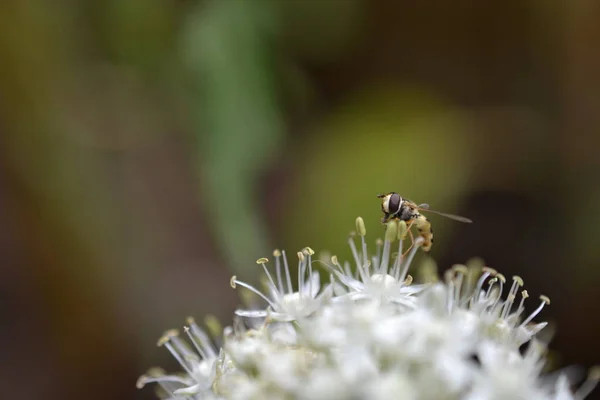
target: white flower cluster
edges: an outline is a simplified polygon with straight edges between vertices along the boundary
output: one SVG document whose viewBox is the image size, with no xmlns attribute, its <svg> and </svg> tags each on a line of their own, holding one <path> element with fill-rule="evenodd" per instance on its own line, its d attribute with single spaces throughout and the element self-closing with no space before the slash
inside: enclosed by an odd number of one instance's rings
<svg viewBox="0 0 600 400">
<path fill-rule="evenodd" d="M 138 380 L 139 387 L 149 382 L 158 382 L 164 399 L 435 399 L 497 400 L 510 399 L 582 399 L 592 391 L 599 377 L 596 369 L 578 389 L 574 391 L 565 373 L 552 377 L 541 375 L 545 362 L 546 346 L 534 336 L 547 324 L 532 322 L 550 299 L 542 295 L 539 307 L 527 316 L 523 305 L 528 297 L 520 277 L 513 277 L 510 286 L 503 275 L 490 268 L 477 269 L 456 265 L 445 274 L 443 283 L 413 284 L 408 271 L 413 257 L 422 242 L 419 238 L 403 255 L 403 240 L 407 233 L 406 223 L 392 221 L 387 227 L 384 241 L 378 241 L 376 253 L 368 254 L 363 220 L 358 217 L 356 226 L 361 245 L 357 248 L 352 236 L 349 242 L 354 258 L 354 269 L 348 262 L 341 266 L 334 255 L 328 263 L 313 260 L 314 253 L 309 247 L 298 253 L 297 288 L 293 286 L 290 268 L 284 252 L 274 251 L 275 269 L 269 271 L 267 258 L 256 261 L 264 268 L 267 290 L 263 292 L 232 277 L 232 287 L 242 286 L 260 296 L 268 305 L 265 309 L 237 311 L 233 326 L 224 330 L 219 349 L 214 340 L 190 318 L 185 330 L 193 348 L 173 331 L 167 332 L 157 343 L 166 347 L 182 366 L 184 374 L 166 375 L 156 368 Z M 312 268 L 315 262 L 323 264 L 328 272 L 325 280 Z M 397 257 L 392 254 L 392 247 L 399 240 Z"/>
</svg>

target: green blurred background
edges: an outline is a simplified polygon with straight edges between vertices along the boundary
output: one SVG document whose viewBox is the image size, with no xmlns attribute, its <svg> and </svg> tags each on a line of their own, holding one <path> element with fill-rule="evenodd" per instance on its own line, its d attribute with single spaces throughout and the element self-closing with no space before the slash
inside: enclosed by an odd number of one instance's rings
<svg viewBox="0 0 600 400">
<path fill-rule="evenodd" d="M 227 324 L 238 299 L 227 283 L 232 273 L 255 282 L 258 269 L 254 261 L 278 247 L 293 253 L 305 245 L 347 256 L 346 239 L 357 215 L 364 216 L 372 243 L 382 231 L 377 193 L 394 191 L 433 208 L 470 217 L 476 222 L 470 226 L 432 216 L 437 238 L 432 255 L 442 269 L 477 255 L 507 275 L 521 274 L 531 295 L 546 294 L 554 301 L 543 315 L 557 325 L 554 346 L 557 365 L 578 363 L 587 366 L 600 362 L 600 290 L 600 98 L 600 2 L 588 0 L 403 1 L 377 0 L 3 0 L 0 5 L 0 345 L 0 397 L 10 399 L 151 399 L 153 389 L 135 390 L 136 377 L 154 364 L 177 369 L 165 350 L 154 347 L 164 329 L 183 326 L 185 317 L 213 313 Z"/>
</svg>

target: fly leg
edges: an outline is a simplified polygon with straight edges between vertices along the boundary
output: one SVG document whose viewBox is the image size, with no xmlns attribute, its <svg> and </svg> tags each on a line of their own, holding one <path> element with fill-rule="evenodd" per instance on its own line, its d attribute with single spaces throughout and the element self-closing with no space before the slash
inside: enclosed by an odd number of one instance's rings
<svg viewBox="0 0 600 400">
<path fill-rule="evenodd" d="M 411 244 L 405 252 L 403 253 L 402 258 L 405 258 L 406 256 L 412 248 L 414 246 L 415 240 L 412 232 L 411 229 L 416 220 L 417 219 L 413 219 L 407 226 L 407 232 L 410 237 L 411 243 Z"/>
</svg>

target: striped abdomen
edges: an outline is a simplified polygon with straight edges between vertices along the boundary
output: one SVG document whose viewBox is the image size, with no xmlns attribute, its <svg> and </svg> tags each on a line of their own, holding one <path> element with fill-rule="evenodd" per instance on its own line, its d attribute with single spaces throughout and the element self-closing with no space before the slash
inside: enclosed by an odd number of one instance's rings
<svg viewBox="0 0 600 400">
<path fill-rule="evenodd" d="M 415 220 L 415 225 L 417 229 L 419 234 L 424 240 L 423 245 L 422 243 L 421 249 L 426 252 L 430 252 L 433 242 L 433 231 L 431 227 L 431 224 L 427 218 L 420 214 L 419 213 Z"/>
</svg>

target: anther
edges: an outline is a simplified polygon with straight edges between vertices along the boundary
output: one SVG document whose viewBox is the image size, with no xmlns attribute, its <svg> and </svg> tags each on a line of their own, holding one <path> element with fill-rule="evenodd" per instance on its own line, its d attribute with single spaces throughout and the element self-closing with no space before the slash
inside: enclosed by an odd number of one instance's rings
<svg viewBox="0 0 600 400">
<path fill-rule="evenodd" d="M 297 252 L 298 259 L 301 261 L 304 261 L 305 259 L 305 257 L 303 253 L 301 252 Z"/>
<path fill-rule="evenodd" d="M 230 280 L 230 286 L 234 289 L 236 289 L 236 283 L 237 277 L 234 275 L 233 275 Z"/>
<path fill-rule="evenodd" d="M 404 286 L 406 286 L 410 285 L 413 281 L 413 277 L 411 275 L 407 275 L 407 276 L 404 282 L 403 283 Z"/>
<path fill-rule="evenodd" d="M 309 247 L 305 247 L 303 250 L 303 253 L 307 253 L 306 254 L 311 256 L 315 254 L 314 250 L 313 249 Z"/>
<path fill-rule="evenodd" d="M 358 233 L 359 236 L 364 237 L 366 234 L 366 229 L 363 218 L 362 217 L 358 217 L 356 220 L 356 229 Z"/>
<path fill-rule="evenodd" d="M 158 339 L 157 344 L 158 347 L 162 347 L 165 344 L 170 340 L 170 338 L 164 335 Z"/>
<path fill-rule="evenodd" d="M 255 262 L 260 265 L 268 263 L 269 260 L 267 258 L 263 257 L 264 258 L 260 258 Z"/>
<path fill-rule="evenodd" d="M 336 255 L 334 255 L 331 257 L 331 261 L 333 265 L 339 266 L 339 264 L 338 259 Z"/>
<path fill-rule="evenodd" d="M 405 239 L 408 232 L 407 226 L 406 222 L 402 220 L 398 224 L 398 238 L 399 240 L 403 240 Z"/>
<path fill-rule="evenodd" d="M 398 224 L 395 220 L 391 220 L 393 221 L 388 222 L 386 229 L 385 236 L 385 241 L 391 243 L 395 241 L 397 237 L 398 228 Z"/>
<path fill-rule="evenodd" d="M 275 249 L 273 252 L 273 256 L 276 257 L 280 257 L 281 255 L 281 251 L 279 249 Z"/>
<path fill-rule="evenodd" d="M 522 278 L 519 276 L 513 276 L 512 278 L 514 282 L 515 282 L 521 287 L 525 286 L 524 285 L 524 282 Z"/>
<path fill-rule="evenodd" d="M 547 296 L 541 295 L 540 297 L 541 303 L 536 310 L 531 313 L 528 318 L 527 318 L 519 325 L 522 327 L 526 325 L 530 322 L 541 312 L 545 305 L 549 305 L 550 304 L 550 300 Z"/>
<path fill-rule="evenodd" d="M 171 330 L 167 330 L 164 334 L 164 336 L 168 337 L 169 339 L 175 337 L 179 336 L 179 330 L 175 329 L 169 329 Z"/>
<path fill-rule="evenodd" d="M 150 378 L 146 375 L 141 375 L 136 382 L 136 388 L 139 389 L 143 388 L 148 381 L 149 379 Z"/>
</svg>

